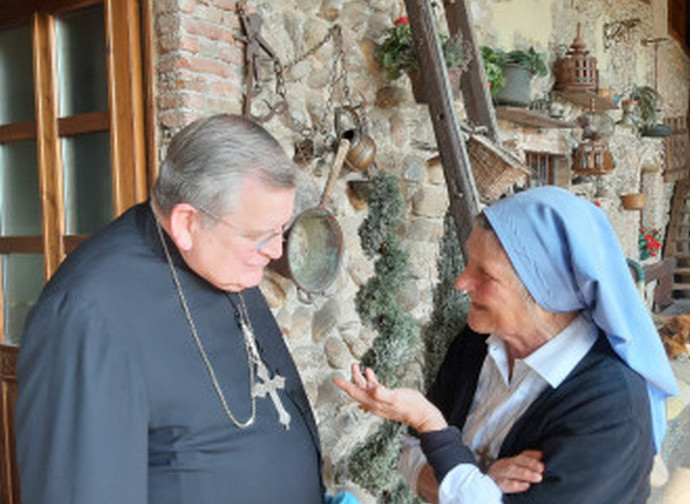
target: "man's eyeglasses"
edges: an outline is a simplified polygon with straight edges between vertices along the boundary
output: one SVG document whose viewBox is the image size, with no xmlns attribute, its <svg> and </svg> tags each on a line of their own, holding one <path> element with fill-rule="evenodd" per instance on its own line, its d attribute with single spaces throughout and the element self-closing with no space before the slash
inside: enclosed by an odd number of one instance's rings
<svg viewBox="0 0 690 504">
<path fill-rule="evenodd" d="M 293 224 L 294 220 L 292 219 L 286 224 L 285 224 L 281 230 L 258 234 L 249 233 L 238 227 L 228 222 L 222 218 L 203 208 L 196 206 L 196 208 L 211 219 L 224 225 L 246 240 L 250 242 L 256 251 L 260 251 L 269 243 L 280 236 L 282 237 L 286 230 Z"/>
</svg>

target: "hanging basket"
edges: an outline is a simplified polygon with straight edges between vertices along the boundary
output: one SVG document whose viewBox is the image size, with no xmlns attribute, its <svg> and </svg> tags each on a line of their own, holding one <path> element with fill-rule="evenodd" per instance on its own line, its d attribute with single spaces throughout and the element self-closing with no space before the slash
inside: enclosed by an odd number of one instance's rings
<svg viewBox="0 0 690 504">
<path fill-rule="evenodd" d="M 467 142 L 468 152 L 478 190 L 482 200 L 488 203 L 497 201 L 510 187 L 530 174 L 519 159 L 513 154 L 502 147 L 495 144 L 483 135 L 471 134 Z"/>
<path fill-rule="evenodd" d="M 620 196 L 623 208 L 627 210 L 639 210 L 643 209 L 646 203 L 646 194 L 642 193 L 628 193 Z"/>
</svg>

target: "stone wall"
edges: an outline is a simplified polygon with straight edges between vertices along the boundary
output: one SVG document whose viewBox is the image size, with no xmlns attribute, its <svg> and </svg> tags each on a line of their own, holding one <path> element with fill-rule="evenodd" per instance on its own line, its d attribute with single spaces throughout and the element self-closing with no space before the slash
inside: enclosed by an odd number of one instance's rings
<svg viewBox="0 0 690 504">
<path fill-rule="evenodd" d="M 401 232 L 413 263 L 413 278 L 402 287 L 401 301 L 423 329 L 431 312 L 431 294 L 437 280 L 436 263 L 448 200 L 441 166 L 425 162 L 438 153 L 426 106 L 414 103 L 407 78 L 388 84 L 373 58 L 374 44 L 404 11 L 400 0 L 266 0 L 248 2 L 247 10 L 261 14 L 263 36 L 283 64 L 288 112 L 275 115 L 264 124 L 292 155 L 295 145 L 309 138 L 317 149 L 312 160 L 302 163 L 303 187 L 299 192 L 302 208 L 316 204 L 332 161 L 332 150 L 327 149 L 334 133 L 334 108 L 351 100 L 354 104 L 366 102 L 364 118 L 370 136 L 378 143 L 377 168 L 398 175 L 407 204 L 406 221 Z M 337 375 L 349 375 L 349 364 L 360 359 L 377 335 L 363 325 L 355 308 L 355 293 L 373 273 L 373 261 L 363 256 L 357 232 L 368 208 L 347 196 L 346 182 L 366 178 L 362 172 L 345 171 L 337 183 L 330 206 L 342 228 L 345 241 L 344 261 L 338 279 L 322 294 L 305 303 L 293 282 L 270 271 L 262 286 L 300 370 L 320 427 L 326 464 L 325 473 L 328 489 L 353 486 L 345 471 L 349 452 L 378 428 L 379 422 L 360 412 L 335 389 L 330 380 Z M 241 112 L 244 73 L 242 31 L 234 0 L 156 0 L 153 4 L 156 34 L 156 87 L 158 138 L 163 153 L 167 139 L 187 122 L 199 116 L 222 112 Z M 633 83 L 651 84 L 653 76 L 653 50 L 639 41 L 654 35 L 653 6 L 639 0 L 564 2 L 553 0 L 468 0 L 479 44 L 537 48 L 549 52 L 551 63 L 572 42 L 577 21 L 583 22 L 583 35 L 589 49 L 598 57 L 601 81 L 615 92 L 626 93 Z M 565 180 L 570 189 L 600 203 L 609 216 L 628 256 L 637 257 L 638 225 L 666 226 L 672 185 L 663 181 L 663 140 L 640 138 L 636 131 L 616 125 L 609 143 L 617 168 L 597 182 L 590 180 L 572 182 L 567 170 L 572 148 L 580 141 L 580 129 L 532 129 L 501 120 L 500 127 L 503 139 L 520 149 L 543 151 L 565 156 Z M 670 39 L 660 52 L 658 87 L 665 99 L 664 112 L 670 116 L 687 116 L 690 64 L 677 43 Z M 260 91 L 253 99 L 255 116 L 269 114 L 269 105 L 279 103 L 273 66 L 263 53 L 259 70 Z M 603 22 L 640 17 L 630 39 L 618 42 L 605 52 L 603 48 Z M 643 187 L 649 203 L 643 212 L 622 210 L 619 195 Z M 543 96 L 553 85 L 553 76 L 534 82 L 534 97 Z M 585 111 L 564 101 L 564 120 L 572 120 Z M 420 387 L 421 356 L 409 374 L 409 383 Z M 329 32 L 336 23 L 342 28 L 342 55 Z M 375 501 L 361 489 L 355 489 L 365 502 Z M 620 110 L 608 112 L 613 122 L 620 119 Z M 650 165 L 659 169 L 642 175 L 641 168 Z M 463 108 L 459 99 L 456 104 L 461 118 Z"/>
</svg>

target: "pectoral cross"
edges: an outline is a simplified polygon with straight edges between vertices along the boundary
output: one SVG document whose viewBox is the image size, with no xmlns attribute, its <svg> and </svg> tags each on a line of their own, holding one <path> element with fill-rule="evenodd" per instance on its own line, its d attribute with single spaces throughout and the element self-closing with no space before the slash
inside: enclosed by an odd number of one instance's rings
<svg viewBox="0 0 690 504">
<path fill-rule="evenodd" d="M 277 392 L 278 389 L 284 389 L 285 383 L 284 377 L 276 373 L 271 379 L 268 370 L 264 363 L 260 361 L 257 364 L 257 378 L 262 381 L 256 381 L 253 387 L 252 392 L 253 396 L 263 398 L 268 394 L 272 401 L 278 413 L 280 423 L 284 425 L 288 431 L 291 417 L 285 409 Z"/>
</svg>

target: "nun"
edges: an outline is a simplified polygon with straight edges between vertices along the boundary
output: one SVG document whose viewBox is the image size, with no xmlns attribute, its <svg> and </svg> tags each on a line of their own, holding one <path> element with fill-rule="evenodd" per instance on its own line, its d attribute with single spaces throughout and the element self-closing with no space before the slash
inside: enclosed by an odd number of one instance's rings
<svg viewBox="0 0 690 504">
<path fill-rule="evenodd" d="M 471 301 L 467 324 L 451 345 L 436 378 L 426 396 L 410 388 L 390 389 L 379 383 L 373 370 L 354 366 L 352 383 L 338 378 L 335 383 L 370 413 L 409 425 L 412 435 L 405 441 L 399 466 L 412 490 L 426 500 L 443 504 L 478 503 L 643 504 L 650 494 L 649 474 L 665 433 L 665 398 L 677 394 L 677 386 L 656 328 L 630 274 L 623 251 L 603 211 L 586 200 L 558 187 L 539 187 L 512 195 L 485 209 L 477 218 L 468 243 L 468 264 L 455 283 L 457 289 L 466 291 Z"/>
</svg>

